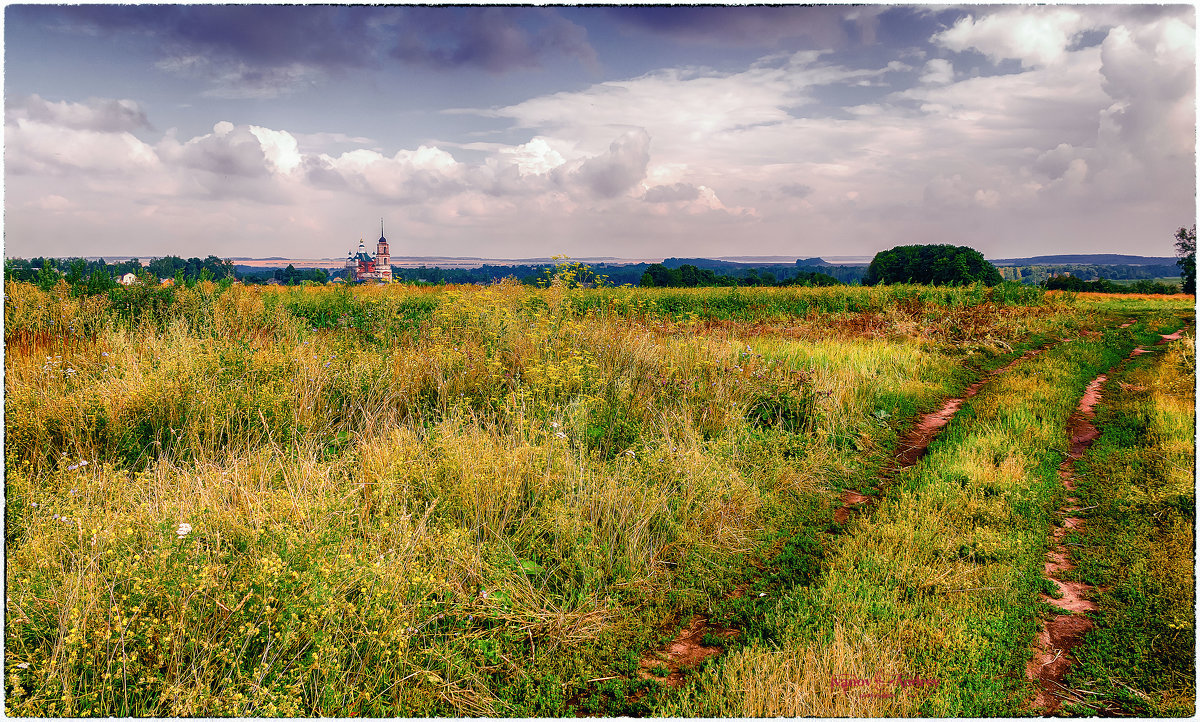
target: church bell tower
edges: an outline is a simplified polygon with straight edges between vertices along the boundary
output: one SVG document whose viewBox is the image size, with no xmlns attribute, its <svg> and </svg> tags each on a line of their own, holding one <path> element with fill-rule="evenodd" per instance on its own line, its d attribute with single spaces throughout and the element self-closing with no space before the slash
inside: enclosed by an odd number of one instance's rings
<svg viewBox="0 0 1200 722">
<path fill-rule="evenodd" d="M 375 268 L 381 280 L 389 283 L 392 279 L 389 245 L 384 234 L 384 225 L 382 217 L 381 220 L 381 235 L 377 243 L 377 250 L 375 260 Z"/>
</svg>

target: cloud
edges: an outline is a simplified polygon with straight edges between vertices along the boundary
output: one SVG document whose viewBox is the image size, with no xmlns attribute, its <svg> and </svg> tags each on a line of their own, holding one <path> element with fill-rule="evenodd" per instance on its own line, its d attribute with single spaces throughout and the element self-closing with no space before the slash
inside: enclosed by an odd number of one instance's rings
<svg viewBox="0 0 1200 722">
<path fill-rule="evenodd" d="M 109 133 L 127 132 L 150 128 L 150 124 L 144 111 L 136 101 L 125 99 L 109 99 L 91 98 L 81 103 L 64 101 L 48 101 L 35 94 L 6 103 L 6 120 L 27 119 L 46 125 L 79 130 L 86 130 Z"/>
<path fill-rule="evenodd" d="M 372 150 L 361 149 L 347 152 L 335 157 L 323 156 L 305 161 L 304 168 L 310 181 L 331 189 L 345 188 L 355 192 L 365 193 L 375 198 L 406 204 L 417 203 L 455 195 L 466 189 L 464 182 L 464 168 L 448 153 L 438 148 L 422 145 L 414 151 L 402 150 L 389 157 Z"/>
<path fill-rule="evenodd" d="M 935 35 L 931 40 L 954 51 L 977 50 L 996 62 L 1006 59 L 1017 59 L 1026 67 L 1053 65 L 1062 60 L 1075 37 L 1091 24 L 1080 11 L 1065 6 L 1009 8 L 993 11 L 979 17 L 969 15 L 958 20 L 953 27 Z"/>
<path fill-rule="evenodd" d="M 854 8 L 827 6 L 809 7 L 663 7 L 626 6 L 604 8 L 628 32 L 642 32 L 694 44 L 744 46 L 778 45 L 787 40 L 801 40 L 813 47 L 840 48 L 854 42 L 873 43 L 879 16 L 887 8 L 877 7 L 860 7 Z"/>
<path fill-rule="evenodd" d="M 300 63 L 278 66 L 255 67 L 243 62 L 195 55 L 173 57 L 156 64 L 160 69 L 208 82 L 210 87 L 201 93 L 202 97 L 229 99 L 265 99 L 274 98 L 319 85 L 326 80 L 327 74 L 321 69 Z"/>
<path fill-rule="evenodd" d="M 812 194 L 815 189 L 811 186 L 798 183 L 786 183 L 777 187 L 778 192 L 787 197 L 802 199 Z"/>
<path fill-rule="evenodd" d="M 18 117 L 7 120 L 5 130 L 5 169 L 8 174 L 36 174 L 59 175 L 84 171 L 101 176 L 109 176 L 143 171 L 158 166 L 158 159 L 153 149 L 128 132 L 106 132 L 78 129 Z"/>
<path fill-rule="evenodd" d="M 69 199 L 57 194 L 48 194 L 37 199 L 29 204 L 30 206 L 43 211 L 58 212 L 68 210 L 75 206 Z"/>
<path fill-rule="evenodd" d="M 1195 16 L 1173 10 L 1076 11 L 1087 17 L 1022 45 L 1019 19 L 1054 9 L 975 11 L 958 35 L 926 32 L 943 44 L 926 54 L 877 46 L 868 58 L 808 50 L 770 53 L 739 68 L 670 67 L 466 113 L 486 117 L 495 134 L 509 142 L 401 142 L 346 133 L 297 133 L 290 125 L 216 124 L 211 131 L 144 142 L 152 128 L 141 105 L 133 101 L 46 102 L 39 95 L 9 101 L 5 148 L 13 235 L 70 230 L 53 225 L 73 218 L 80 228 L 139 228 L 162 237 L 230 239 L 227 255 L 260 239 L 305 237 L 310 253 L 340 256 L 387 214 L 389 234 L 406 253 L 644 255 L 726 253 L 728 238 L 752 238 L 756 251 L 817 255 L 835 243 L 845 254 L 875 251 L 874 245 L 888 241 L 967 243 L 1027 255 L 1057 238 L 1153 238 L 1165 226 L 1164 245 L 1195 211 Z M 412 62 L 478 70 L 531 67 L 523 64 L 574 58 L 566 50 L 540 45 L 532 30 L 559 12 L 500 13 L 501 32 L 491 45 L 467 48 L 476 29 L 432 26 L 408 8 L 376 13 L 367 35 L 391 32 L 410 20 L 419 47 L 438 52 Z M 332 66 L 300 61 L 296 68 L 316 69 L 327 75 L 295 76 L 297 83 L 329 79 Z M 286 68 L 283 49 L 264 54 L 273 66 L 241 59 L 246 68 Z M 241 66 L 193 63 L 217 87 L 217 71 L 241 72 Z M 982 53 L 1001 65 L 971 74 L 983 56 L 962 57 L 959 52 Z M 375 37 L 375 58 L 401 40 Z M 263 82 L 263 89 L 287 86 L 286 80 Z"/>
<path fill-rule="evenodd" d="M 568 188 L 583 192 L 595 198 L 614 198 L 630 190 L 644 178 L 650 157 L 649 150 L 650 136 L 643 128 L 627 132 L 610 143 L 609 152 L 557 167 L 553 172 L 559 183 Z"/>
<path fill-rule="evenodd" d="M 134 39 L 140 37 L 150 39 L 166 57 L 185 57 L 198 55 L 231 59 L 262 66 L 281 66 L 299 62 L 325 68 L 358 68 L 372 65 L 373 59 L 374 22 L 388 15 L 384 10 L 330 6 L 225 5 L 78 5 L 25 8 L 22 12 L 24 22 L 45 22 L 69 31 Z"/>
<path fill-rule="evenodd" d="M 952 63 L 948 60 L 939 58 L 935 58 L 927 61 L 923 73 L 920 78 L 920 82 L 937 85 L 943 85 L 952 82 L 954 78 L 954 72 Z"/>
<path fill-rule="evenodd" d="M 567 57 L 595 68 L 596 56 L 584 28 L 565 19 L 556 9 L 544 8 L 377 7 L 314 5 L 134 5 L 24 6 L 12 13 L 10 22 L 45 25 L 67 33 L 117 37 L 130 44 L 142 44 L 158 56 L 157 68 L 208 83 L 207 98 L 271 98 L 296 92 L 350 72 L 382 68 L 391 62 L 443 69 L 470 68 L 496 73 L 538 68 Z"/>
<path fill-rule="evenodd" d="M 373 139 L 362 136 L 353 136 L 340 132 L 330 132 L 324 131 L 312 133 L 295 132 L 290 134 L 297 140 L 299 145 L 311 150 L 321 150 L 334 145 L 369 145 L 374 143 Z"/>
<path fill-rule="evenodd" d="M 481 8 L 422 8 L 406 9 L 402 21 L 396 25 L 396 42 L 389 55 L 404 62 L 438 69 L 473 68 L 495 73 L 543 67 L 549 59 L 560 57 L 574 58 L 590 66 L 595 66 L 596 56 L 582 27 L 568 21 L 550 9 L 485 7 Z"/>
<path fill-rule="evenodd" d="M 544 174 L 566 162 L 563 155 L 557 150 L 544 138 L 539 136 L 533 138 L 527 143 L 514 147 L 497 146 L 499 156 L 515 164 L 521 174 Z"/>
<path fill-rule="evenodd" d="M 684 183 L 677 183 L 670 185 L 659 185 L 648 188 L 642 199 L 649 203 L 666 203 L 696 200 L 700 195 L 700 189 L 690 184 Z"/>
<path fill-rule="evenodd" d="M 246 126 L 238 127 L 227 121 L 221 121 L 214 125 L 212 133 L 197 137 L 180 144 L 167 137 L 159 147 L 159 151 L 165 160 L 195 170 L 214 174 L 224 177 L 267 177 L 270 173 L 267 158 L 259 138 Z"/>
<path fill-rule="evenodd" d="M 289 173 L 301 163 L 302 159 L 296 138 L 286 131 L 279 131 L 252 125 L 248 129 L 257 138 L 265 156 L 277 172 Z"/>
</svg>

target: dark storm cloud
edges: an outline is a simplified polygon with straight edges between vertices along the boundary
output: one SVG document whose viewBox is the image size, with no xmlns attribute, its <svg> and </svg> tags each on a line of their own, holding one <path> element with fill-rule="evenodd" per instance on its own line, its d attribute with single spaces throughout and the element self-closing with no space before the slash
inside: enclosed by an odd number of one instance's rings
<svg viewBox="0 0 1200 722">
<path fill-rule="evenodd" d="M 76 6 L 25 6 L 12 18 L 26 22 L 38 22 L 68 30 L 100 35 L 144 37 L 158 44 L 160 51 L 168 56 L 198 54 L 269 66 L 301 62 L 329 69 L 361 67 L 370 63 L 372 56 L 371 27 L 384 11 L 367 8 L 316 6 L 249 5 L 80 5 Z"/>
<path fill-rule="evenodd" d="M 473 68 L 495 73 L 518 69 L 542 67 L 548 59 L 559 56 L 572 57 L 589 65 L 595 63 L 595 53 L 588 42 L 586 32 L 582 27 L 568 21 L 549 8 L 406 8 L 402 21 L 395 26 L 396 44 L 391 53 L 396 59 L 440 69 Z"/>
<path fill-rule="evenodd" d="M 586 31 L 549 8 L 490 8 L 243 5 L 84 5 L 76 6 L 14 6 L 8 10 L 10 27 L 36 23 L 64 31 L 142 40 L 151 43 L 164 60 L 160 67 L 226 81 L 238 78 L 276 78 L 285 86 L 288 79 L 272 69 L 303 67 L 327 73 L 381 66 L 389 61 L 446 69 L 473 68 L 498 73 L 525 68 L 537 68 L 563 56 L 594 65 L 596 54 L 588 42 Z"/>
<path fill-rule="evenodd" d="M 651 7 L 626 6 L 605 8 L 625 30 L 644 32 L 688 42 L 755 46 L 778 44 L 785 40 L 802 39 L 813 45 L 824 47 L 842 47 L 852 42 L 874 43 L 877 16 L 887 8 L 832 6 L 804 7 L 793 6 L 759 7 L 736 6 L 722 7 L 693 7 L 667 6 Z"/>
</svg>

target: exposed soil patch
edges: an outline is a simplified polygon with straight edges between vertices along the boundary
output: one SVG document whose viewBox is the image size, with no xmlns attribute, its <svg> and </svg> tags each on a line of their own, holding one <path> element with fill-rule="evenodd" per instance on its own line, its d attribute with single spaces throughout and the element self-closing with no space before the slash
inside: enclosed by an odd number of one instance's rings
<svg viewBox="0 0 1200 722">
<path fill-rule="evenodd" d="M 841 496 L 842 506 L 834 512 L 834 520 L 839 523 L 844 523 L 850 518 L 852 510 L 863 504 L 870 502 L 871 498 L 852 490 L 847 490 Z"/>
<path fill-rule="evenodd" d="M 1079 644 L 1084 634 L 1093 627 L 1092 621 L 1083 614 L 1098 609 L 1091 599 L 1091 586 L 1084 582 L 1063 579 L 1075 568 L 1064 540 L 1069 531 L 1082 532 L 1085 525 L 1084 520 L 1077 515 L 1080 511 L 1077 498 L 1069 495 L 1061 512 L 1063 517 L 1051 536 L 1055 546 L 1046 554 L 1043 576 L 1055 584 L 1061 596 L 1057 598 L 1042 594 L 1040 599 L 1064 611 L 1047 622 L 1036 638 L 1034 658 L 1027 664 L 1026 677 L 1038 685 L 1038 691 L 1032 703 L 1033 708 L 1044 710 L 1045 714 L 1055 714 L 1064 702 L 1079 702 L 1078 697 L 1061 683 L 1072 663 L 1071 650 Z M 1074 464 L 1100 435 L 1094 424 L 1095 408 L 1101 399 L 1108 374 L 1100 374 L 1087 386 L 1077 408 L 1068 419 L 1067 428 L 1070 444 L 1067 458 L 1059 465 L 1058 474 L 1068 492 L 1076 489 Z"/>
<path fill-rule="evenodd" d="M 1068 496 L 1060 513 L 1062 517 L 1052 536 L 1054 547 L 1045 555 L 1044 576 L 1055 584 L 1061 596 L 1057 599 L 1043 593 L 1040 599 L 1064 611 L 1046 623 L 1035 639 L 1035 656 L 1027 665 L 1027 678 L 1037 684 L 1038 690 L 1031 706 L 1048 715 L 1055 714 L 1064 703 L 1078 703 L 1082 701 L 1079 694 L 1063 685 L 1062 681 L 1073 662 L 1071 651 L 1094 625 L 1084 613 L 1097 611 L 1097 605 L 1091 600 L 1092 588 L 1085 582 L 1062 579 L 1075 568 L 1064 540 L 1068 532 L 1082 532 L 1085 526 L 1076 496 Z M 1075 464 L 1100 435 L 1094 424 L 1095 408 L 1101 399 L 1108 375 L 1118 370 L 1132 358 L 1152 351 L 1139 346 L 1133 350 L 1125 360 L 1088 384 L 1077 408 L 1068 419 L 1067 430 L 1070 441 L 1068 455 L 1059 466 L 1058 473 L 1066 490 L 1074 491 L 1076 485 Z M 1187 326 L 1172 334 L 1161 334 L 1160 345 L 1180 338 Z M 1104 709 L 1102 713 L 1117 713 L 1118 709 Z"/>
<path fill-rule="evenodd" d="M 964 391 L 962 396 L 948 399 L 937 410 L 921 415 L 901 438 L 897 445 L 898 452 L 882 470 L 881 477 L 888 478 L 898 470 L 914 465 L 925 455 L 930 444 L 961 408 L 965 400 L 978 394 L 985 384 L 996 376 L 1050 348 L 1054 344 L 1049 344 L 1040 348 L 1028 351 L 1004 366 L 988 373 L 982 378 L 969 385 Z M 860 510 L 873 501 L 873 497 L 868 497 L 854 491 L 845 491 L 841 496 L 842 506 L 834 512 L 834 520 L 839 523 L 846 523 L 856 510 Z"/>
<path fill-rule="evenodd" d="M 1042 348 L 1031 350 L 1004 366 L 990 372 L 981 379 L 968 386 L 961 397 L 948 399 L 941 408 L 920 417 L 899 442 L 899 452 L 888 470 L 890 472 L 913 465 L 924 456 L 930 443 L 958 411 L 965 400 L 977 394 L 986 383 L 994 377 L 1011 369 L 1019 363 L 1029 359 L 1046 350 L 1050 346 L 1043 346 Z"/>
<path fill-rule="evenodd" d="M 694 618 L 667 647 L 643 658 L 639 663 L 638 675 L 643 679 L 656 680 L 668 687 L 678 687 L 683 685 L 683 670 L 696 667 L 706 659 L 719 655 L 722 651 L 721 647 L 708 646 L 703 643 L 704 636 L 709 635 L 717 638 L 726 639 L 736 635 L 738 631 L 713 625 L 706 619 L 698 616 Z"/>
<path fill-rule="evenodd" d="M 1060 468 L 1060 476 L 1068 490 L 1074 490 L 1073 462 L 1081 457 L 1086 450 L 1099 436 L 1099 432 L 1092 422 L 1095 416 L 1095 407 L 1099 402 L 1103 386 L 1107 380 L 1107 375 L 1101 374 L 1087 386 L 1078 407 L 1068 420 L 1067 424 L 1070 443 L 1068 457 Z"/>
</svg>

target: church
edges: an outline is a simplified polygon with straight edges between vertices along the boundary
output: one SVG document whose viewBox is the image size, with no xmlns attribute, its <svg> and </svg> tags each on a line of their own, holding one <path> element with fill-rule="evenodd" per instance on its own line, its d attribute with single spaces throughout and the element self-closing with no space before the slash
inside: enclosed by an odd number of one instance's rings
<svg viewBox="0 0 1200 722">
<path fill-rule="evenodd" d="M 360 281 L 377 281 L 389 284 L 392 280 L 389 245 L 384 235 L 383 222 L 381 218 L 381 235 L 377 242 L 376 253 L 374 257 L 367 253 L 365 245 L 361 239 L 356 253 L 350 252 L 345 264 L 347 280 Z"/>
</svg>

